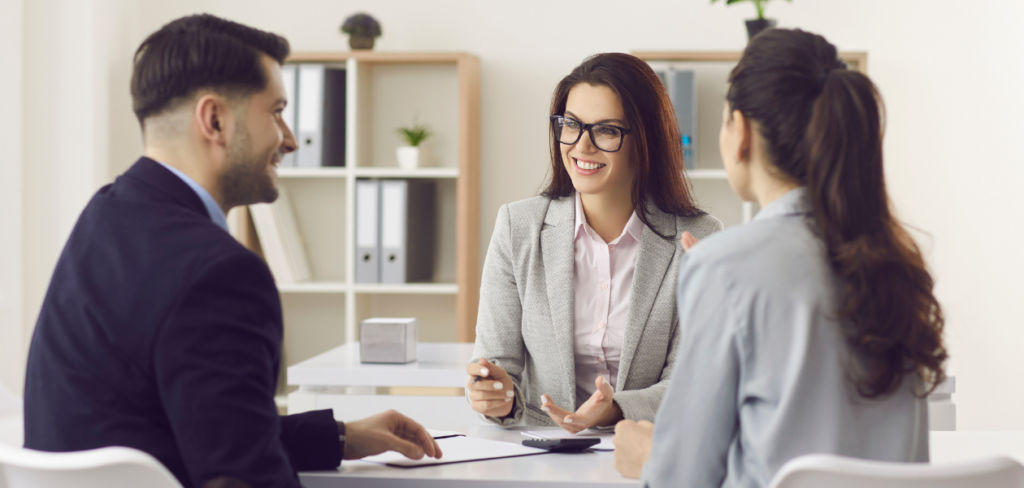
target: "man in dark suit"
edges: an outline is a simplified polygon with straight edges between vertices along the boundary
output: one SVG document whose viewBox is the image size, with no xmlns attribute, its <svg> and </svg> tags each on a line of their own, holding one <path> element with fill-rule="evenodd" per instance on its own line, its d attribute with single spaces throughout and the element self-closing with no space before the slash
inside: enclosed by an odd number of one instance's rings
<svg viewBox="0 0 1024 488">
<path fill-rule="evenodd" d="M 75 451 L 116 445 L 137 448 L 157 457 L 186 487 L 299 487 L 296 470 L 334 469 L 341 462 L 393 449 L 413 458 L 442 454 L 430 435 L 419 425 L 394 411 L 346 424 L 336 421 L 330 410 L 280 417 L 273 400 L 281 356 L 282 314 L 276 285 L 265 263 L 227 234 L 225 211 L 235 206 L 276 200 L 275 169 L 283 155 L 296 149 L 295 138 L 281 117 L 286 101 L 280 67 L 290 49 L 285 38 L 204 14 L 175 20 L 147 38 L 137 51 L 131 86 L 135 112 L 143 128 L 145 157 L 95 195 L 81 215 L 57 264 L 31 343 L 25 389 L 25 447 L 49 451 Z"/>
</svg>

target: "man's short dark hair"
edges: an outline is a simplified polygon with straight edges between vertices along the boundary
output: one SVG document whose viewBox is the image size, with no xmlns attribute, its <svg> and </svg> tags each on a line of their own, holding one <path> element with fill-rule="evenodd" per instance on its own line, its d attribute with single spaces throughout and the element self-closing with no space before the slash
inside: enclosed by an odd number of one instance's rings
<svg viewBox="0 0 1024 488">
<path fill-rule="evenodd" d="M 260 60 L 260 52 L 283 64 L 290 50 L 287 40 L 280 36 L 207 14 L 184 17 L 170 22 L 149 36 L 136 51 L 131 86 L 134 112 L 141 124 L 146 118 L 156 115 L 194 95 L 198 90 L 209 89 L 229 95 L 247 95 L 266 89 L 267 78 Z"/>
</svg>

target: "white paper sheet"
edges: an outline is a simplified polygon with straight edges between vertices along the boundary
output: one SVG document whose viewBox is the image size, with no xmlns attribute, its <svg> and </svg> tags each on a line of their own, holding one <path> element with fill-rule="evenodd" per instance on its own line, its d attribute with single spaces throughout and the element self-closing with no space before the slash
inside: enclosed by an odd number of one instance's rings
<svg viewBox="0 0 1024 488">
<path fill-rule="evenodd" d="M 465 437 L 440 438 L 436 441 L 441 449 L 443 454 L 441 459 L 426 457 L 419 460 L 409 459 L 397 452 L 388 452 L 378 455 L 365 458 L 360 461 L 399 467 L 415 467 L 457 463 L 546 453 L 546 450 L 510 443 L 485 439 Z"/>
<path fill-rule="evenodd" d="M 431 436 L 436 439 L 441 438 L 445 438 L 459 436 L 464 436 L 465 434 L 461 432 L 455 431 L 451 431 L 431 429 L 426 429 Z"/>
<path fill-rule="evenodd" d="M 552 429 L 536 429 L 522 432 L 523 435 L 531 438 L 548 439 L 594 438 L 598 438 L 602 441 L 589 449 L 603 451 L 614 451 L 615 447 L 612 441 L 615 433 L 598 433 L 587 431 L 586 430 L 576 434 L 571 433 L 560 428 L 554 428 Z"/>
</svg>

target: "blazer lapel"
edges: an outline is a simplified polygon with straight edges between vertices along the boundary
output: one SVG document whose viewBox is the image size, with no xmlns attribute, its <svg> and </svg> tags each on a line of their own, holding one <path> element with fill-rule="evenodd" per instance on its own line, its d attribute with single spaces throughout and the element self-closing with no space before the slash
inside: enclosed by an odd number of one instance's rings
<svg viewBox="0 0 1024 488">
<path fill-rule="evenodd" d="M 541 247 L 548 303 L 551 314 L 552 340 L 557 346 L 564 376 L 568 386 L 559 392 L 549 392 L 554 403 L 571 411 L 575 410 L 574 328 L 573 321 L 574 296 L 573 292 L 575 205 L 572 197 L 564 197 L 550 202 L 541 233 Z"/>
<path fill-rule="evenodd" d="M 627 316 L 627 324 L 624 336 L 616 387 L 621 390 L 625 388 L 630 367 L 658 293 L 663 284 L 676 250 L 679 245 L 677 241 L 667 241 L 645 226 L 641 235 L 640 247 L 638 252 L 630 295 Z M 663 212 L 651 203 L 648 207 L 651 223 L 663 234 L 674 236 L 677 230 L 674 216 Z"/>
</svg>

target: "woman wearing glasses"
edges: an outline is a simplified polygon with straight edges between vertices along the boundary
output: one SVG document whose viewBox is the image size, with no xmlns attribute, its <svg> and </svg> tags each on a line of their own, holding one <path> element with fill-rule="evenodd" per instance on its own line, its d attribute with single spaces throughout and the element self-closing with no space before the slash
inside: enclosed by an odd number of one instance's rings
<svg viewBox="0 0 1024 488">
<path fill-rule="evenodd" d="M 685 231 L 699 239 L 721 229 L 720 221 L 696 208 L 684 173 L 680 136 L 668 95 L 656 74 L 640 59 L 624 54 L 600 54 L 585 60 L 557 85 L 552 102 L 552 178 L 543 195 L 501 207 L 484 266 L 474 362 L 467 366 L 467 394 L 474 410 L 500 425 L 557 425 L 574 433 L 590 427 L 609 427 L 622 419 L 653 420 L 672 371 L 679 334 L 675 305 L 676 268 L 683 252 L 676 239 Z"/>
</svg>

